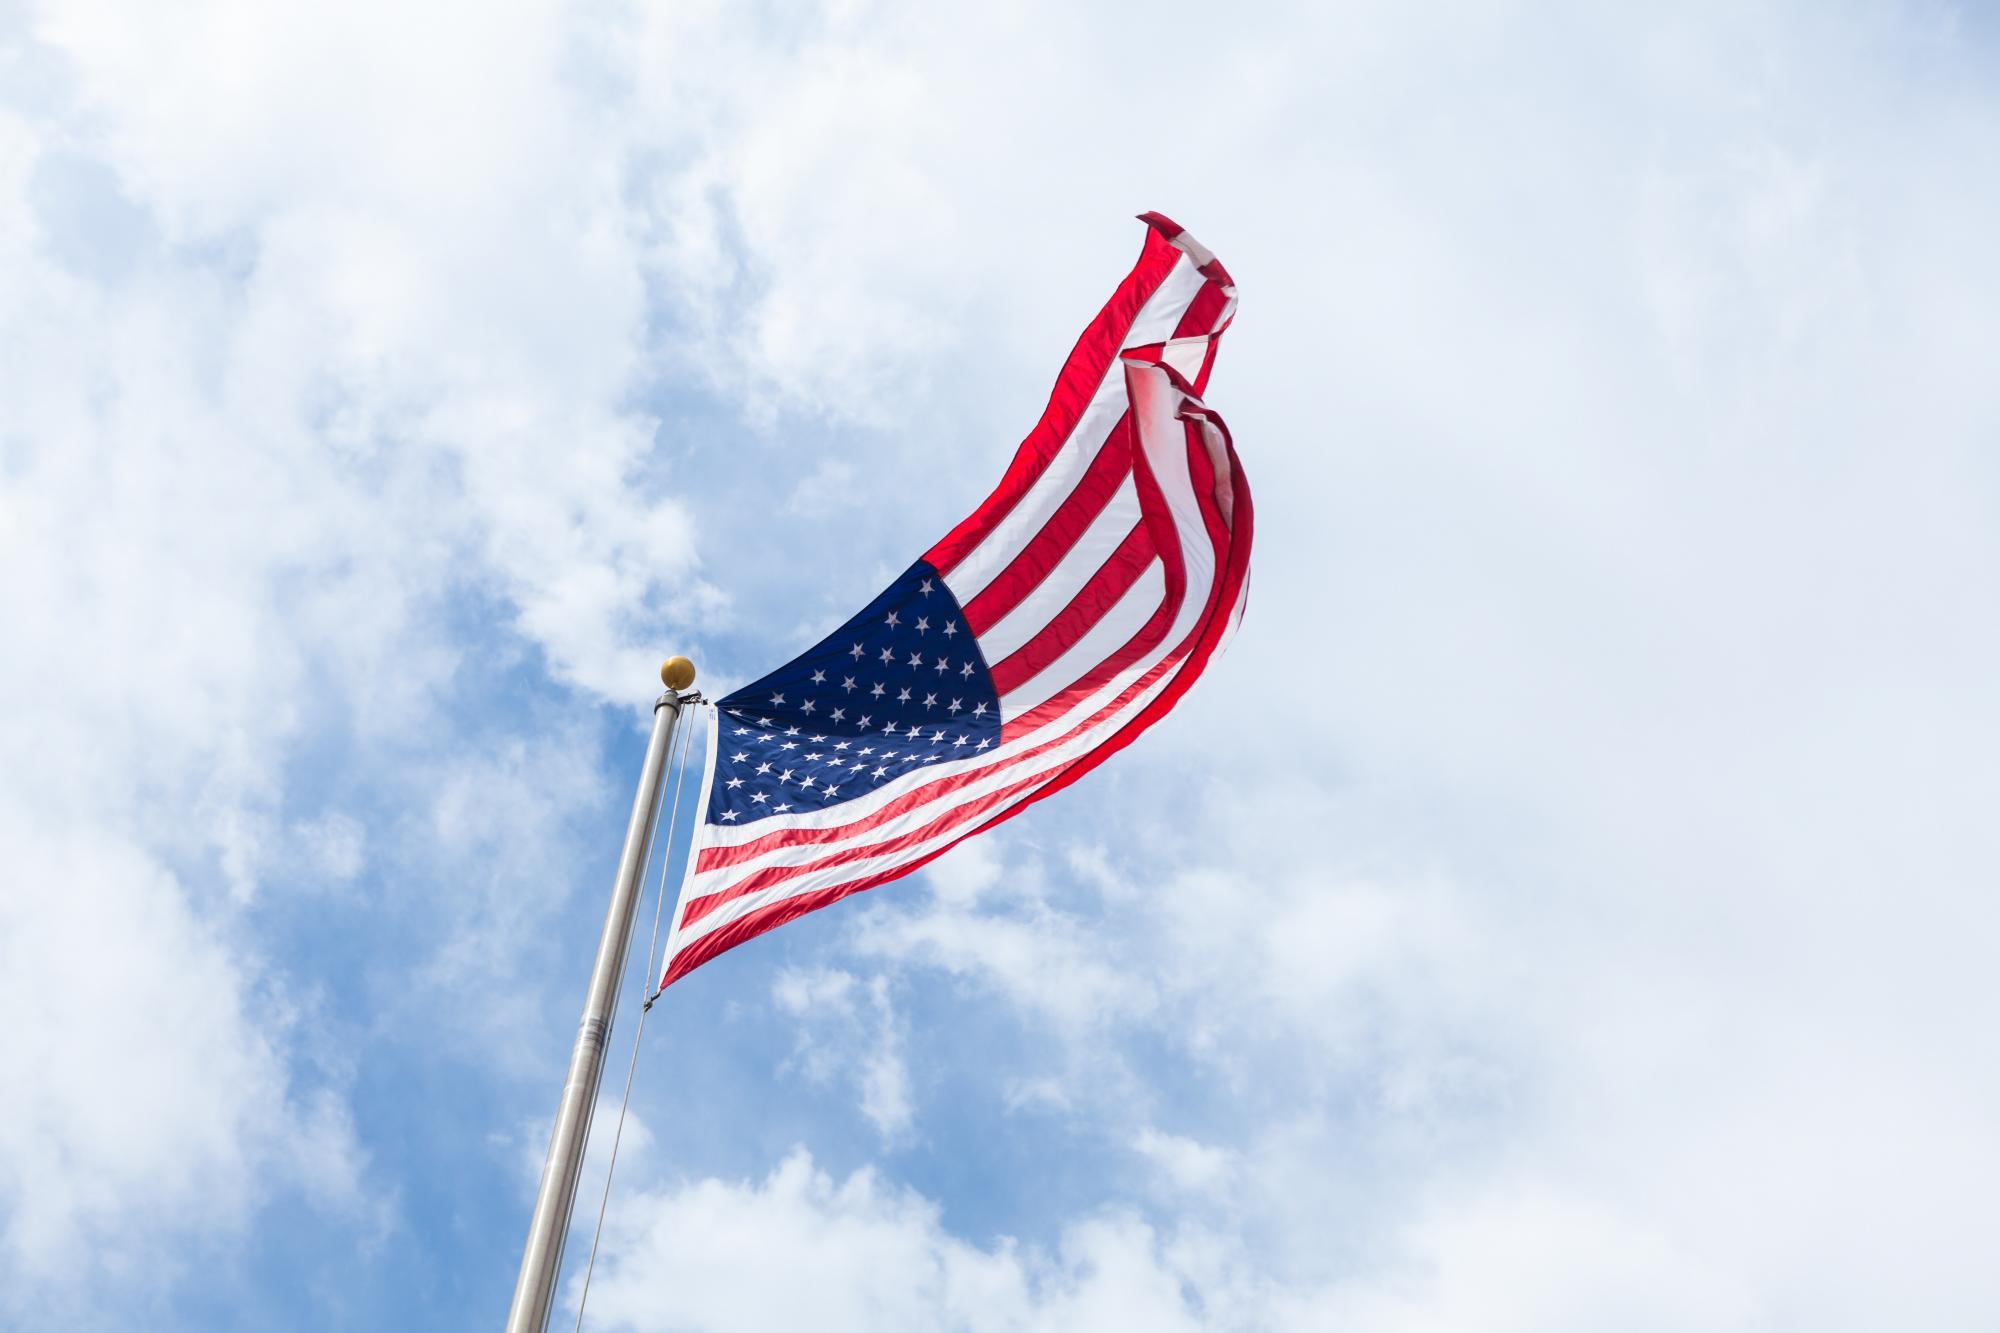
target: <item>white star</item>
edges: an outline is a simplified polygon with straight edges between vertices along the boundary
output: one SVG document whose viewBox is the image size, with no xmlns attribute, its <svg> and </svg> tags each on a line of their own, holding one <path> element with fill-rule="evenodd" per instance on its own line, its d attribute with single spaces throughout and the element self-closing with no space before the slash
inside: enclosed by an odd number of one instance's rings
<svg viewBox="0 0 2000 1333">
<path fill-rule="evenodd" d="M 810 683 L 819 684 L 825 683 L 825 673 L 823 669 L 815 669 L 812 674 Z"/>
<path fill-rule="evenodd" d="M 991 738 L 982 738 L 974 748 L 977 750 L 983 750 L 989 747 L 992 743 Z"/>
<path fill-rule="evenodd" d="M 887 772 L 887 768 L 878 766 L 872 770 L 872 776 L 879 781 Z"/>
<path fill-rule="evenodd" d="M 725 821 L 736 821 L 739 817 L 739 812 L 734 810 L 723 812 L 722 819 Z"/>
<path fill-rule="evenodd" d="M 937 698 L 936 694 L 932 693 L 927 693 L 923 701 L 923 706 L 928 709 L 936 706 Z"/>
<path fill-rule="evenodd" d="M 879 655 L 880 662 L 886 664 L 893 661 L 894 653 L 893 649 L 889 648 L 884 648 Z"/>
<path fill-rule="evenodd" d="M 897 698 L 897 702 L 908 702 L 911 697 L 911 691 L 907 687 L 899 691 Z"/>
<path fill-rule="evenodd" d="M 942 742 L 945 734 L 941 729 L 934 732 L 932 739 L 934 742 Z"/>
<path fill-rule="evenodd" d="M 945 658 L 941 657 L 937 659 L 935 670 L 941 673 L 948 668 L 948 662 Z"/>
<path fill-rule="evenodd" d="M 743 752 L 739 752 L 731 756 L 730 762 L 735 763 L 745 762 L 747 759 L 747 754 Z"/>
<path fill-rule="evenodd" d="M 872 687 L 869 692 L 871 697 L 880 698 L 885 692 L 885 687 L 878 681 Z"/>
<path fill-rule="evenodd" d="M 850 742 L 844 740 L 836 743 L 834 747 L 836 751 L 844 751 L 850 748 Z"/>
<path fill-rule="evenodd" d="M 803 759 L 807 761 L 816 761 L 822 758 L 821 753 L 816 751 L 803 754 Z"/>
<path fill-rule="evenodd" d="M 809 738 L 809 741 L 814 744 L 819 744 L 824 742 L 828 738 L 824 735 L 816 735 Z"/>
<path fill-rule="evenodd" d="M 767 794 L 761 792 L 752 794 L 751 799 L 754 803 L 764 804 L 768 799 Z"/>
<path fill-rule="evenodd" d="M 823 797 L 830 798 L 836 795 L 838 790 L 838 785 L 828 785 L 823 788 Z"/>
<path fill-rule="evenodd" d="M 728 788 L 732 790 L 743 785 L 744 780 L 738 777 L 731 777 L 727 782 Z"/>
<path fill-rule="evenodd" d="M 863 747 L 858 750 L 857 754 L 865 756 L 874 753 L 874 747 Z"/>
<path fill-rule="evenodd" d="M 785 701 L 785 697 L 783 693 L 774 693 L 770 702 L 775 705 L 782 705 Z"/>
<path fill-rule="evenodd" d="M 737 728 L 734 733 L 740 736 L 753 734 L 749 728 Z"/>
<path fill-rule="evenodd" d="M 923 658 L 921 653 L 912 653 L 908 665 L 914 668 L 922 667 L 923 662 Z"/>
<path fill-rule="evenodd" d="M 850 676 L 843 677 L 842 687 L 845 692 L 851 693 L 857 686 L 854 677 Z"/>
<path fill-rule="evenodd" d="M 769 727 L 774 725 L 773 720 L 768 717 L 762 717 L 758 719 L 759 725 Z"/>
<path fill-rule="evenodd" d="M 862 644 L 854 643 L 850 650 L 850 657 L 857 660 L 863 655 L 864 651 Z"/>
<path fill-rule="evenodd" d="M 962 747 L 968 744 L 968 737 L 961 735 L 956 737 L 953 743 L 954 748 Z"/>
<path fill-rule="evenodd" d="M 927 617 L 920 616 L 916 622 L 915 627 L 920 634 L 927 632 L 929 625 Z"/>
<path fill-rule="evenodd" d="M 921 581 L 919 592 L 925 596 L 929 596 L 933 589 L 933 581 L 928 578 Z"/>
<path fill-rule="evenodd" d="M 863 715 L 858 721 L 857 726 L 862 730 L 868 729 L 873 719 L 868 715 Z"/>
<path fill-rule="evenodd" d="M 810 790 L 816 785 L 814 778 L 808 777 L 802 781 L 802 789 Z"/>
<path fill-rule="evenodd" d="M 954 621 L 947 621 L 944 627 L 943 632 L 947 638 L 953 637 L 958 631 L 957 627 Z"/>
<path fill-rule="evenodd" d="M 959 674 L 963 678 L 970 677 L 974 669 L 972 661 L 967 661 L 962 667 Z"/>
<path fill-rule="evenodd" d="M 782 813 L 787 811 L 793 807 L 788 803 L 780 803 L 772 807 L 774 813 Z"/>
<path fill-rule="evenodd" d="M 765 775 L 769 773 L 773 765 L 769 762 L 759 763 L 755 770 L 755 775 Z"/>
<path fill-rule="evenodd" d="M 963 706 L 960 699 L 954 698 L 948 706 L 948 711 L 953 715 L 962 710 Z"/>
<path fill-rule="evenodd" d="M 983 702 L 977 704 L 973 711 L 974 717 L 982 717 L 988 710 L 988 705 Z"/>
<path fill-rule="evenodd" d="M 789 781 L 793 775 L 793 770 L 788 768 L 782 771 L 777 775 L 778 781 L 782 784 Z"/>
<path fill-rule="evenodd" d="M 780 748 L 786 750 L 793 750 L 798 748 L 797 742 L 787 741 L 781 744 Z"/>
<path fill-rule="evenodd" d="M 895 722 L 885 723 L 883 730 L 884 734 L 893 735 L 898 731 Z"/>
<path fill-rule="evenodd" d="M 887 616 L 886 621 L 887 625 L 892 628 L 896 627 L 899 623 L 899 618 L 898 613 L 894 611 L 890 611 Z"/>
<path fill-rule="evenodd" d="M 835 708 L 830 715 L 831 720 L 837 722 L 843 720 L 845 713 L 845 708 Z"/>
<path fill-rule="evenodd" d="M 813 712 L 816 706 L 815 701 L 811 699 L 806 699 L 802 706 L 802 712 L 809 715 Z"/>
<path fill-rule="evenodd" d="M 784 733 L 788 737 L 798 736 L 800 728 L 795 725 L 788 728 Z"/>
</svg>

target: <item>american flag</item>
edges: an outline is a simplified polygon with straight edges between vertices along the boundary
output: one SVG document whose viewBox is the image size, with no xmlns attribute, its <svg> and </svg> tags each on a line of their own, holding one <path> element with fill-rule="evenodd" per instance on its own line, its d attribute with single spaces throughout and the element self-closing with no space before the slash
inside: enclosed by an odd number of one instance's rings
<svg viewBox="0 0 2000 1333">
<path fill-rule="evenodd" d="M 1167 218 L 1149 212 L 1142 255 L 1070 353 L 1045 411 L 989 498 L 858 614 L 799 658 L 719 701 L 709 731 L 704 808 L 670 933 L 662 987 L 728 949 L 798 916 L 911 872 L 963 840 L 1068 785 L 1138 736 L 1178 701 L 1233 632 L 1244 608 L 1253 522 L 1249 492 L 1225 425 L 1200 399 L 1237 302 L 1232 279 L 1217 259 Z"/>
</svg>

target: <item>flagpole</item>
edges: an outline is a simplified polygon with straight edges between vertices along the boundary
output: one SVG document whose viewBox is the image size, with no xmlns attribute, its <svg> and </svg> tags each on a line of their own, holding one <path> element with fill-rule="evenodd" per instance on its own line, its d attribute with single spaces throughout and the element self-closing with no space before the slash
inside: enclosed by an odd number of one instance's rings
<svg viewBox="0 0 2000 1333">
<path fill-rule="evenodd" d="M 507 1333 L 543 1333 L 554 1300 L 563 1246 L 574 1202 L 591 1115 L 603 1071 L 604 1057 L 651 845 L 655 811 L 666 760 L 684 701 L 683 694 L 693 683 L 696 671 L 685 657 L 673 657 L 660 668 L 666 691 L 656 700 L 653 725 L 563 1091 L 557 1112 L 506 1327 Z"/>
</svg>

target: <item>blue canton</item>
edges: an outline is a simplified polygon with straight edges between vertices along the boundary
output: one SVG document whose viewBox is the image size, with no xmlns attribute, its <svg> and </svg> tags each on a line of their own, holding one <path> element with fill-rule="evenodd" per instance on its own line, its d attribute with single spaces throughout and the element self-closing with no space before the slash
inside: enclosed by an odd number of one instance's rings
<svg viewBox="0 0 2000 1333">
<path fill-rule="evenodd" d="M 999 705 L 989 672 L 957 601 L 933 568 L 921 560 L 846 624 L 797 659 L 719 701 L 717 760 L 707 819 L 714 824 L 742 825 L 767 816 L 807 812 L 841 804 L 913 770 L 982 752 L 999 743 Z"/>
</svg>

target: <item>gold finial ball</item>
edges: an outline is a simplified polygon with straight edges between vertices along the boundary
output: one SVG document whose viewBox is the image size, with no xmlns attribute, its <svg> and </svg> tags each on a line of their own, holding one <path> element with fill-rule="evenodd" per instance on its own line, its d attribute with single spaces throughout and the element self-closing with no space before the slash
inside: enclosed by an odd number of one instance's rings
<svg viewBox="0 0 2000 1333">
<path fill-rule="evenodd" d="M 677 692 L 682 692 L 692 686 L 696 678 L 696 667 L 686 656 L 674 656 L 665 660 L 660 669 L 660 677 L 666 687 Z"/>
</svg>

